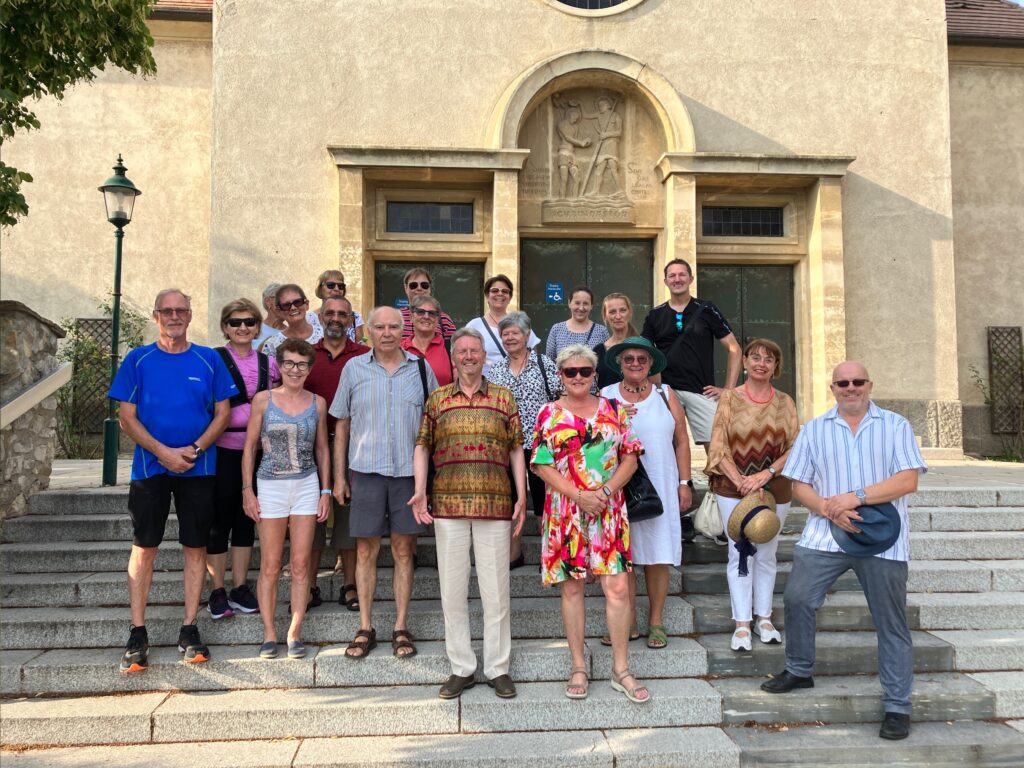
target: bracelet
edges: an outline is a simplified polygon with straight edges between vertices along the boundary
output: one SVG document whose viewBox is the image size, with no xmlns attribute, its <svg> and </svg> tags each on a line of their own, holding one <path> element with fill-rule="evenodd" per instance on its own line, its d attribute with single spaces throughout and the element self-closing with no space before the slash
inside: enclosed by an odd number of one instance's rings
<svg viewBox="0 0 1024 768">
<path fill-rule="evenodd" d="M 250 488 L 254 487 L 250 484 L 246 485 L 243 485 L 241 489 L 243 491 L 248 489 L 252 489 Z"/>
<path fill-rule="evenodd" d="M 332 494 L 332 490 L 330 489 L 321 489 L 320 491 L 320 495 L 330 495 Z"/>
</svg>

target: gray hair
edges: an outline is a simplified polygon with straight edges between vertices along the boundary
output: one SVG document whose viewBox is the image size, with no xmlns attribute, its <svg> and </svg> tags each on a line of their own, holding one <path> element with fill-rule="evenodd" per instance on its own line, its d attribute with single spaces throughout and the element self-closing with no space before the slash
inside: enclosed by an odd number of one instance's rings
<svg viewBox="0 0 1024 768">
<path fill-rule="evenodd" d="M 367 325 L 372 326 L 378 314 L 384 311 L 389 310 L 393 312 L 398 313 L 400 322 L 401 320 L 401 314 L 399 310 L 388 305 L 380 305 L 373 308 L 370 312 L 367 318 Z"/>
<path fill-rule="evenodd" d="M 484 340 L 482 334 L 474 328 L 466 327 L 461 327 L 452 334 L 450 341 L 450 346 L 454 349 L 456 342 L 460 339 L 466 337 L 472 337 L 478 341 L 482 349 L 486 349 Z"/>
<path fill-rule="evenodd" d="M 423 304 L 428 303 L 433 304 L 436 310 L 440 313 L 442 309 L 441 305 L 437 298 L 431 295 L 420 294 L 414 297 L 410 303 L 410 309 L 414 309 L 421 308 Z"/>
<path fill-rule="evenodd" d="M 590 348 L 581 344 L 573 344 L 564 348 L 559 351 L 555 363 L 560 372 L 565 364 L 569 359 L 580 358 L 584 359 L 592 366 L 597 367 L 597 357 L 594 351 Z"/>
<path fill-rule="evenodd" d="M 278 282 L 271 282 L 263 291 L 262 296 L 264 301 L 270 298 L 275 297 L 278 290 L 282 284 Z"/>
<path fill-rule="evenodd" d="M 498 323 L 499 334 L 508 328 L 513 327 L 517 328 L 523 333 L 524 337 L 528 339 L 532 331 L 531 321 L 527 313 L 520 311 L 514 311 L 509 313 Z"/>
<path fill-rule="evenodd" d="M 166 288 L 159 291 L 156 296 L 154 303 L 154 312 L 160 309 L 161 302 L 164 297 L 168 295 L 175 294 L 181 295 L 184 299 L 190 310 L 191 308 L 191 297 L 179 288 Z"/>
</svg>

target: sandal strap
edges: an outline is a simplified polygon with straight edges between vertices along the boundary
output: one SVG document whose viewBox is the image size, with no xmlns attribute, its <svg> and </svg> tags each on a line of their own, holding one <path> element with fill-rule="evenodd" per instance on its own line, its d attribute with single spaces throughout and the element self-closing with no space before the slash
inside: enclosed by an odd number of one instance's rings
<svg viewBox="0 0 1024 768">
<path fill-rule="evenodd" d="M 392 634 L 392 641 L 398 641 L 404 639 L 408 642 L 414 641 L 415 639 L 410 631 L 406 629 L 395 629 Z"/>
<path fill-rule="evenodd" d="M 357 642 L 361 638 L 366 638 L 367 642 L 375 639 L 376 635 L 375 629 L 365 630 L 367 629 L 360 629 L 355 633 L 355 638 L 350 645 L 361 646 L 365 644 Z"/>
</svg>

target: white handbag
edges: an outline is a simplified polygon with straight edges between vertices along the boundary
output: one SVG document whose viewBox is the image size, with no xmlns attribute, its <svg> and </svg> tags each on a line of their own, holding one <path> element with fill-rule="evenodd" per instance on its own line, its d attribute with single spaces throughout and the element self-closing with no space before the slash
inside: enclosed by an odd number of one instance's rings
<svg viewBox="0 0 1024 768">
<path fill-rule="evenodd" d="M 709 489 L 706 493 L 701 504 L 693 516 L 695 529 L 708 538 L 713 539 L 723 534 L 723 525 L 715 494 Z"/>
</svg>

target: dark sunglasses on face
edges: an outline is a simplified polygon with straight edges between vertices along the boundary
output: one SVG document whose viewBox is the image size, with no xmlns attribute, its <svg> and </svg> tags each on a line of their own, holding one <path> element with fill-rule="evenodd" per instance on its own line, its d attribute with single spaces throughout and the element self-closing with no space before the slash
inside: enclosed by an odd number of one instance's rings
<svg viewBox="0 0 1024 768">
<path fill-rule="evenodd" d="M 346 289 L 346 283 L 342 282 L 326 281 L 322 284 L 329 289 L 345 291 Z"/>
<path fill-rule="evenodd" d="M 832 384 L 838 388 L 843 389 L 848 388 L 851 384 L 855 387 L 861 387 L 868 383 L 869 379 L 857 378 L 858 379 L 846 380 L 841 380 L 833 381 Z"/>
<path fill-rule="evenodd" d="M 226 320 L 226 324 L 230 327 L 234 328 L 238 328 L 244 325 L 249 328 L 252 328 L 256 326 L 258 322 L 256 318 L 250 317 L 248 318 L 230 318 Z"/>
<path fill-rule="evenodd" d="M 308 303 L 308 299 L 302 298 L 290 301 L 278 303 L 278 308 L 283 311 L 288 311 L 292 309 L 301 307 Z"/>
<path fill-rule="evenodd" d="M 562 374 L 571 379 L 580 376 L 587 378 L 593 375 L 594 371 L 593 367 L 588 366 L 586 367 L 567 367 L 562 369 Z"/>
<path fill-rule="evenodd" d="M 407 285 L 408 288 L 413 290 L 420 289 L 427 290 L 431 288 L 431 283 L 427 281 L 423 281 L 419 282 L 409 282 Z"/>
<path fill-rule="evenodd" d="M 511 295 L 511 290 L 506 288 L 491 288 L 488 292 L 493 295 Z"/>
<path fill-rule="evenodd" d="M 416 308 L 412 310 L 415 315 L 422 317 L 438 318 L 440 313 L 436 310 L 430 310 L 422 308 Z"/>
</svg>

